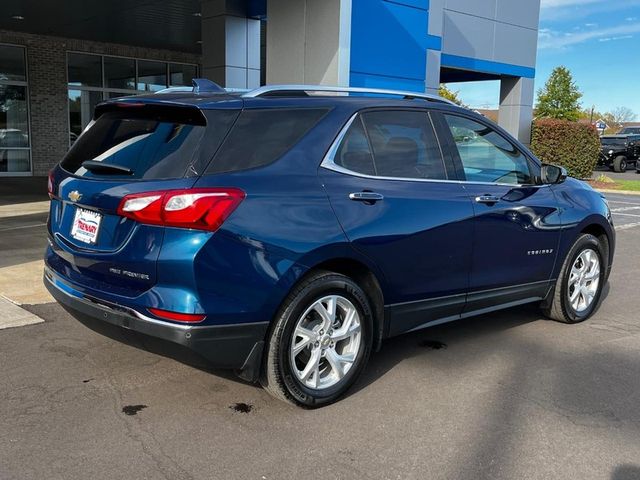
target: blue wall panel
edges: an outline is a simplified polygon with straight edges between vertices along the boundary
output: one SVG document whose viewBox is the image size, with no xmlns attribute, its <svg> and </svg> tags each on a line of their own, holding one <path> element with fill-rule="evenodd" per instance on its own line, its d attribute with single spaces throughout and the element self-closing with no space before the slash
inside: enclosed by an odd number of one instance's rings
<svg viewBox="0 0 640 480">
<path fill-rule="evenodd" d="M 352 86 L 399 88 L 420 91 L 425 91 L 426 59 L 426 48 L 440 48 L 439 38 L 428 35 L 428 0 L 353 0 L 352 5 L 351 55 L 350 64 L 350 82 Z"/>
<path fill-rule="evenodd" d="M 441 54 L 441 65 L 444 67 L 450 67 L 477 72 L 482 72 L 503 75 L 509 75 L 518 77 L 535 78 L 535 69 L 533 68 L 485 60 L 465 57 L 447 54 Z"/>
</svg>

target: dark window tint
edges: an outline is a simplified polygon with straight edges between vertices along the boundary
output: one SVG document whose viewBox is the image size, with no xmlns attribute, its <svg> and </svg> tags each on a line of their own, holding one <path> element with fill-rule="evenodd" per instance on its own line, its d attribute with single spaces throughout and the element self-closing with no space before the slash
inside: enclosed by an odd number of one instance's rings
<svg viewBox="0 0 640 480">
<path fill-rule="evenodd" d="M 352 124 L 341 142 L 334 157 L 334 163 L 353 172 L 369 175 L 375 175 L 376 173 L 370 148 L 360 116 L 358 116 Z"/>
<path fill-rule="evenodd" d="M 167 87 L 167 63 L 142 60 L 138 60 L 138 90 L 152 91 L 154 92 L 163 89 Z"/>
<path fill-rule="evenodd" d="M 527 159 L 514 145 L 493 129 L 481 123 L 462 117 L 450 115 L 444 115 L 451 130 L 464 170 L 466 181 L 514 184 L 526 184 L 531 183 L 531 175 Z"/>
<path fill-rule="evenodd" d="M 244 110 L 240 115 L 224 143 L 207 169 L 207 173 L 218 173 L 243 170 L 263 166 L 271 163 L 278 159 L 298 142 L 326 113 L 327 109 L 258 109 L 254 110 Z"/>
<path fill-rule="evenodd" d="M 447 175 L 439 146 L 428 115 L 423 112 L 395 111 L 377 111 L 363 114 L 363 120 L 370 140 L 375 162 L 377 176 L 404 178 L 431 179 L 446 179 Z"/>
<path fill-rule="evenodd" d="M 85 86 L 102 87 L 102 58 L 98 55 L 68 53 L 68 83 L 72 86 Z"/>
<path fill-rule="evenodd" d="M 197 77 L 197 69 L 195 65 L 170 64 L 170 86 L 192 86 L 192 79 Z"/>
<path fill-rule="evenodd" d="M 24 48 L 5 45 L 0 45 L 0 80 L 7 81 L 26 81 Z"/>
<path fill-rule="evenodd" d="M 130 179 L 149 179 L 180 178 L 185 176 L 189 167 L 195 160 L 205 128 L 205 120 L 199 112 L 188 109 L 157 109 L 144 107 L 146 112 L 110 111 L 102 114 L 88 130 L 80 136 L 62 162 L 62 168 L 76 175 L 90 177 L 122 177 Z M 131 169 L 132 175 L 85 169 L 81 164 L 88 159 Z"/>
<path fill-rule="evenodd" d="M 108 88 L 123 89 L 135 89 L 135 60 L 131 59 L 115 57 L 104 57 L 105 85 Z"/>
</svg>

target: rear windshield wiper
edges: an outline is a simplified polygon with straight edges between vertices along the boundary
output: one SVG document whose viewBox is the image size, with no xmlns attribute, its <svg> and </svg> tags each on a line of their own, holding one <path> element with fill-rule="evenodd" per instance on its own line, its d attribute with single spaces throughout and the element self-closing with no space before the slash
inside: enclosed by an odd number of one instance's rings
<svg viewBox="0 0 640 480">
<path fill-rule="evenodd" d="M 100 161 L 92 160 L 86 160 L 80 165 L 89 171 L 96 172 L 104 173 L 123 174 L 132 175 L 134 171 L 127 167 L 118 165 L 111 164 L 107 164 Z"/>
</svg>

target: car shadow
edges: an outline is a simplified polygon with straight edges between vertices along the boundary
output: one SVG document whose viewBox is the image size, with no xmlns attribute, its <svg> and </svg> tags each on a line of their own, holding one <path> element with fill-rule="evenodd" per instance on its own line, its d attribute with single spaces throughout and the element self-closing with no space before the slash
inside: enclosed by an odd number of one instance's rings
<svg viewBox="0 0 640 480">
<path fill-rule="evenodd" d="M 617 466 L 611 476 L 611 480 L 636 480 L 640 479 L 640 466 L 628 464 Z"/>
</svg>

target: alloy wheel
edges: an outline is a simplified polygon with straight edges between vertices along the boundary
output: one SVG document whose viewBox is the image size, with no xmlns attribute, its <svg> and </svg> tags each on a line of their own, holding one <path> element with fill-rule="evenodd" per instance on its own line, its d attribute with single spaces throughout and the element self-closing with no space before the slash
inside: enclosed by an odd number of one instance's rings
<svg viewBox="0 0 640 480">
<path fill-rule="evenodd" d="M 569 275 L 567 292 L 569 303 L 575 312 L 581 313 L 587 310 L 592 304 L 598 290 L 600 278 L 600 260 L 598 254 L 592 249 L 584 249 L 578 256 L 574 262 Z"/>
<path fill-rule="evenodd" d="M 290 359 L 293 371 L 299 381 L 308 388 L 319 390 L 330 388 L 340 382 L 354 365 L 362 343 L 361 320 L 359 312 L 350 300 L 340 295 L 328 295 L 313 302 L 299 318 L 295 327 L 290 349 Z"/>
</svg>

